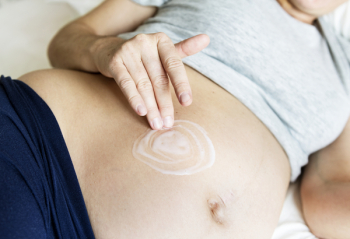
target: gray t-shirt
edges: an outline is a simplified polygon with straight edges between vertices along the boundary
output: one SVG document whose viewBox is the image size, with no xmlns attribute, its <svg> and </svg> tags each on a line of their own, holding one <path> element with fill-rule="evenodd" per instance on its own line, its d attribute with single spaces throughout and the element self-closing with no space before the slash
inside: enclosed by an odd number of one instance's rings
<svg viewBox="0 0 350 239">
<path fill-rule="evenodd" d="M 289 158 L 292 171 L 291 180 L 295 180 L 301 172 L 301 167 L 307 164 L 309 155 L 329 144 L 338 137 L 346 123 L 350 113 L 349 89 L 350 71 L 346 55 L 350 56 L 350 50 L 346 46 L 348 42 L 336 38 L 331 28 L 327 27 L 323 21 L 319 20 L 320 28 L 300 22 L 288 15 L 281 7 L 276 0 L 262 0 L 257 1 L 243 0 L 132 0 L 143 5 L 159 6 L 158 13 L 133 32 L 120 34 L 120 38 L 129 39 L 140 33 L 165 32 L 175 43 L 201 33 L 209 35 L 211 41 L 208 47 L 199 53 L 183 59 L 184 63 L 197 70 L 232 94 L 251 110 L 271 131 L 283 147 Z"/>
</svg>

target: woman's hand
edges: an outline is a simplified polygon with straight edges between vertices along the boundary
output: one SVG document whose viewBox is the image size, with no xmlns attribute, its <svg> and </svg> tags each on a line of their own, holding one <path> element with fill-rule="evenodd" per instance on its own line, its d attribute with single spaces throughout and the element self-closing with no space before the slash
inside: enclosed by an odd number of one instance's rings
<svg viewBox="0 0 350 239">
<path fill-rule="evenodd" d="M 209 43 L 209 37 L 203 33 L 185 40 L 174 45 L 169 37 L 163 33 L 156 33 L 154 34 L 140 34 L 129 40 L 124 40 L 116 37 L 102 38 L 103 41 L 94 50 L 94 58 L 95 64 L 99 71 L 105 76 L 114 78 L 116 82 L 128 100 L 130 105 L 138 115 L 142 116 L 146 115 L 150 126 L 155 130 L 172 127 L 174 122 L 174 109 L 171 96 L 169 78 L 181 105 L 186 106 L 192 104 L 192 95 L 191 90 L 185 69 L 181 59 L 194 54 L 205 48 Z"/>
</svg>

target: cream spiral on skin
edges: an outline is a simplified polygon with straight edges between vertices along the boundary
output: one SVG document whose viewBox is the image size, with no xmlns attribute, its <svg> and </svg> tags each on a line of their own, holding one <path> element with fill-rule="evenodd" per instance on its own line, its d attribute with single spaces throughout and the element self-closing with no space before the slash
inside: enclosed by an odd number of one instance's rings
<svg viewBox="0 0 350 239">
<path fill-rule="evenodd" d="M 135 142 L 133 148 L 133 156 L 154 169 L 164 174 L 181 175 L 190 175 L 199 172 L 212 166 L 215 161 L 215 150 L 213 145 L 205 130 L 197 124 L 186 120 L 175 120 L 173 128 L 160 130 L 149 130 L 139 137 Z"/>
</svg>

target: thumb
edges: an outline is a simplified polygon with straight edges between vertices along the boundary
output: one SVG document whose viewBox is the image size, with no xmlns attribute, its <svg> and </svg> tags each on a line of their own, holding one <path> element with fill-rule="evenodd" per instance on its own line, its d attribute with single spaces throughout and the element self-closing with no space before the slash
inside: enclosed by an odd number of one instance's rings
<svg viewBox="0 0 350 239">
<path fill-rule="evenodd" d="M 183 58 L 197 53 L 205 48 L 209 45 L 210 41 L 210 39 L 208 35 L 204 34 L 201 34 L 197 35 L 182 41 L 174 45 L 177 51 L 181 58 Z"/>
</svg>

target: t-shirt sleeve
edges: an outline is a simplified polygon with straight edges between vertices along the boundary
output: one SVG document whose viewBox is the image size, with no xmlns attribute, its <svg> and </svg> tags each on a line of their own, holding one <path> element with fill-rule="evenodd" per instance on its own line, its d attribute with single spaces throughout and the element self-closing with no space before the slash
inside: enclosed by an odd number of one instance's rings
<svg viewBox="0 0 350 239">
<path fill-rule="evenodd" d="M 166 3 L 167 2 L 171 0 L 131 0 L 134 2 L 141 5 L 146 6 L 154 6 L 159 7 Z"/>
<path fill-rule="evenodd" d="M 5 239 L 10 238 L 47 238 L 45 227 L 44 219 L 38 204 L 31 190 L 19 171 L 19 170 L 9 163 L 12 160 L 7 160 L 0 152 L 0 228 L 0 237 Z M 2 149 L 1 145 L 0 149 Z"/>
<path fill-rule="evenodd" d="M 0 239 L 21 238 L 55 238 L 59 239 L 74 238 L 95 238 L 92 229 L 77 177 L 64 139 L 54 115 L 46 103 L 27 85 L 20 81 L 1 76 L 0 81 Z"/>
</svg>

